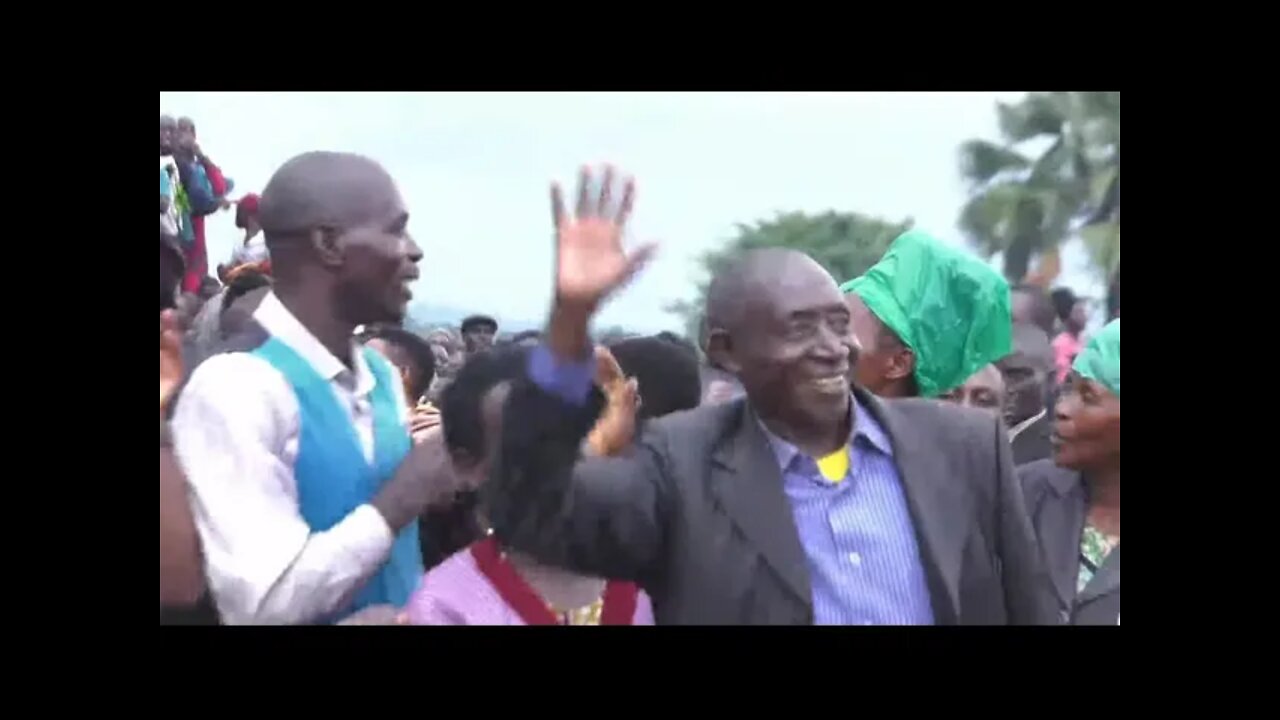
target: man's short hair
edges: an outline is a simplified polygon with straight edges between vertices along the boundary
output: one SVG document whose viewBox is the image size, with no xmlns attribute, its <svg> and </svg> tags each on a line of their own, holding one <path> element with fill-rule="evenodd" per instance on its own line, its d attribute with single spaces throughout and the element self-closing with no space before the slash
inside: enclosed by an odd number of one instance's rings
<svg viewBox="0 0 1280 720">
<path fill-rule="evenodd" d="M 433 381 L 436 370 L 435 356 L 430 344 L 423 338 L 400 327 L 383 324 L 375 324 L 365 329 L 361 336 L 362 343 L 374 339 L 379 339 L 403 353 L 406 359 L 415 366 L 413 382 L 407 389 L 411 395 L 410 402 L 415 402 L 425 394 Z"/>
</svg>

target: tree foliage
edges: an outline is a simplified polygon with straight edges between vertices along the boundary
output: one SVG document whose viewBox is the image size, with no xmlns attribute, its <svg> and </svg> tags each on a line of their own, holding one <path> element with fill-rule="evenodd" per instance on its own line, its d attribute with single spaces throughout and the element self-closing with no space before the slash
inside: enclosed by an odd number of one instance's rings
<svg viewBox="0 0 1280 720">
<path fill-rule="evenodd" d="M 686 335 L 693 340 L 697 339 L 707 289 L 711 278 L 728 261 L 745 250 L 769 247 L 788 247 L 804 252 L 825 267 L 839 283 L 862 274 L 879 260 L 891 242 L 900 234 L 911 227 L 911 219 L 895 223 L 859 214 L 829 211 L 819 215 L 809 215 L 798 212 L 784 213 L 771 220 L 761 221 L 750 225 L 738 224 L 736 235 L 721 248 L 705 253 L 699 261 L 705 276 L 698 285 L 695 299 L 671 303 L 666 309 L 684 319 Z"/>
<path fill-rule="evenodd" d="M 1119 263 L 1120 92 L 1034 92 L 1018 104 L 997 104 L 1001 144 L 971 139 L 960 148 L 961 172 L 970 189 L 970 198 L 962 210 L 959 223 L 973 247 L 987 256 L 1003 252 L 1004 272 L 1011 281 L 1024 280 L 1036 255 L 1056 267 L 1059 246 L 1079 231 L 1096 269 L 1108 275 Z"/>
</svg>

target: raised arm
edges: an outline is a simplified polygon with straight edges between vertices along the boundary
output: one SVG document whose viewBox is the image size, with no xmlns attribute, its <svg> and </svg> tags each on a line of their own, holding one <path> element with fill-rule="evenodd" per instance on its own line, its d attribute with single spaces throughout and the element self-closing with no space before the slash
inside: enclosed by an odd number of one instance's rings
<svg viewBox="0 0 1280 720">
<path fill-rule="evenodd" d="M 552 187 L 553 217 L 557 231 L 555 297 L 544 344 L 531 354 L 526 381 L 515 384 L 505 405 L 500 452 L 483 492 L 490 521 L 501 540 L 542 560 L 585 573 L 649 584 L 662 549 L 665 519 L 669 506 L 660 440 L 648 437 L 623 458 L 581 458 L 582 445 L 597 418 L 599 403 L 589 403 L 595 364 L 589 341 L 588 323 L 603 301 L 630 280 L 653 254 L 653 245 L 628 253 L 622 248 L 622 234 L 634 199 L 634 184 L 628 178 L 615 201 L 613 172 L 606 168 L 599 191 L 594 190 L 589 170 L 582 170 L 575 214 L 566 213 L 559 186 Z"/>
</svg>

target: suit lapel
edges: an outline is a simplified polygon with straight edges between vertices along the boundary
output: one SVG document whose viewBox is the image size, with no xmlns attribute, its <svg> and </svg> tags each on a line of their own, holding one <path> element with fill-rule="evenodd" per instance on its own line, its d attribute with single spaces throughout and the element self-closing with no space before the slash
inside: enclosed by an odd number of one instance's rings
<svg viewBox="0 0 1280 720">
<path fill-rule="evenodd" d="M 712 455 L 712 488 L 719 502 L 733 522 L 795 596 L 807 606 L 811 606 L 811 587 L 806 558 L 792 512 L 783 488 L 782 475 L 764 434 L 746 407 L 746 402 L 740 401 L 736 419 L 737 427 Z"/>
<path fill-rule="evenodd" d="M 958 591 L 964 545 L 968 537 L 968 526 L 973 516 L 967 495 L 963 491 L 964 483 L 947 465 L 948 459 L 936 443 L 908 423 L 890 406 L 883 403 L 872 395 L 859 389 L 855 391 L 861 404 L 878 420 L 889 436 L 894 450 L 894 460 L 899 472 L 919 545 L 922 562 L 927 569 L 932 569 L 941 583 L 944 598 L 934 598 L 933 604 L 940 624 L 959 621 Z"/>
<path fill-rule="evenodd" d="M 1077 581 L 1080 570 L 1080 546 L 1087 508 L 1083 487 L 1077 473 L 1052 467 L 1048 492 L 1053 496 L 1040 502 L 1032 519 L 1041 547 L 1042 555 L 1061 608 L 1069 610 L 1076 596 Z"/>
</svg>

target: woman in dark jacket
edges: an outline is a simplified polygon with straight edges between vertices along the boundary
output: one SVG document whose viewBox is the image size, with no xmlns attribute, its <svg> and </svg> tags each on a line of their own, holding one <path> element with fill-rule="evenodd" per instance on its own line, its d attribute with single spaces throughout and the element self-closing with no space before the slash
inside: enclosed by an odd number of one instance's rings
<svg viewBox="0 0 1280 720">
<path fill-rule="evenodd" d="M 1018 468 L 1027 505 L 1058 602 L 1062 622 L 1079 625 L 1119 625 L 1120 607 L 1120 324 L 1118 318 L 1102 329 L 1077 356 L 1057 403 L 1053 459 L 1035 462 Z"/>
</svg>

